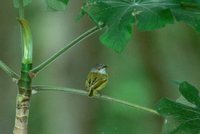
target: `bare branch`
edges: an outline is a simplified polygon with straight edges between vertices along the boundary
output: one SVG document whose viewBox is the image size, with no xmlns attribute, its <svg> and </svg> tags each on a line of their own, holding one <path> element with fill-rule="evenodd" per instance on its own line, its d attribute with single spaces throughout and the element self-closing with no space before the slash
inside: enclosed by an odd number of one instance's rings
<svg viewBox="0 0 200 134">
<path fill-rule="evenodd" d="M 14 79 L 12 80 L 17 80 L 21 77 L 16 73 L 3 62 L 0 60 L 0 68 L 5 72 L 12 78 Z"/>
<path fill-rule="evenodd" d="M 145 107 L 135 104 L 125 101 L 111 97 L 104 95 L 96 94 L 98 95 L 93 95 L 95 96 L 91 98 L 95 98 L 99 99 L 113 102 L 118 103 L 134 108 L 148 112 L 150 112 L 151 113 L 159 116 L 159 114 L 156 110 Z M 78 89 L 66 88 L 55 87 L 47 86 L 37 85 L 39 86 L 35 86 L 31 87 L 37 92 L 44 91 L 61 91 L 63 92 L 75 94 L 84 96 L 88 96 L 88 92 L 87 91 Z"/>
</svg>

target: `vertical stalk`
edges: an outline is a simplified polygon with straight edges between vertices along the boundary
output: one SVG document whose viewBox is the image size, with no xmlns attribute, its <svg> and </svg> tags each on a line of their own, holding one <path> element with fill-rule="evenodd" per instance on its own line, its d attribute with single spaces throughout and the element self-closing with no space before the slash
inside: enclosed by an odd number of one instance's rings
<svg viewBox="0 0 200 134">
<path fill-rule="evenodd" d="M 21 0 L 20 3 L 19 14 L 19 18 L 18 20 L 20 24 L 20 29 L 22 41 L 22 46 L 23 50 L 22 57 L 21 76 L 20 79 L 18 83 L 18 91 L 16 101 L 16 109 L 15 124 L 13 132 L 13 134 L 27 134 L 28 132 L 28 122 L 29 112 L 31 93 L 31 85 L 32 79 L 29 73 L 32 68 L 32 37 L 30 28 L 28 23 L 29 22 L 24 19 L 24 13 L 23 0 Z"/>
<path fill-rule="evenodd" d="M 30 105 L 31 89 L 31 77 L 29 75 L 29 70 L 33 69 L 32 68 L 32 64 L 22 64 L 21 73 L 21 77 L 18 84 L 18 92 L 16 102 L 16 109 L 15 124 L 13 132 L 13 134 L 27 134 L 28 130 L 28 125 L 29 109 Z"/>
</svg>

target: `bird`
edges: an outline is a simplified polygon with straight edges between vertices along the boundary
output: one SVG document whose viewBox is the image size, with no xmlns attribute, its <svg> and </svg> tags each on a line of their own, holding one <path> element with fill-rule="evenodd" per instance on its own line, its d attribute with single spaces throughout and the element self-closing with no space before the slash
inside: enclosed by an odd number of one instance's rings
<svg viewBox="0 0 200 134">
<path fill-rule="evenodd" d="M 108 82 L 108 77 L 107 68 L 108 66 L 104 64 L 98 64 L 92 68 L 88 74 L 85 84 L 86 88 L 86 90 L 90 91 L 89 92 L 88 96 L 91 97 L 92 97 L 98 93 L 98 91 L 104 89 Z"/>
</svg>

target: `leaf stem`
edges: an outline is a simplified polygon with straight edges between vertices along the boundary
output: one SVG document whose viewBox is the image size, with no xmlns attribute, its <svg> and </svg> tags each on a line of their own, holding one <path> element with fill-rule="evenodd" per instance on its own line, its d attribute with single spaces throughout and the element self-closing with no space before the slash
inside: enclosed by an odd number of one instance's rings
<svg viewBox="0 0 200 134">
<path fill-rule="evenodd" d="M 21 77 L 16 73 L 3 62 L 0 60 L 0 68 L 4 71 L 11 77 L 14 79 L 18 79 Z"/>
<path fill-rule="evenodd" d="M 33 46 L 32 39 L 32 35 L 30 27 L 28 21 L 24 19 L 18 19 L 19 22 L 21 26 L 22 38 L 23 44 L 22 42 L 23 46 L 23 52 L 22 63 L 24 64 L 28 64 L 32 63 L 32 50 Z"/>
<path fill-rule="evenodd" d="M 20 0 L 19 13 L 19 18 L 22 19 L 24 18 L 24 7 L 23 0 Z"/>
<path fill-rule="evenodd" d="M 99 99 L 113 102 L 128 106 L 134 108 L 144 111 L 154 114 L 159 116 L 159 113 L 155 110 L 145 107 L 135 104 L 122 100 L 111 97 L 104 95 L 103 95 L 98 94 L 93 97 Z M 53 87 L 47 86 L 37 85 L 39 86 L 35 86 L 31 87 L 37 92 L 42 91 L 63 91 L 63 92 L 75 94 L 84 96 L 88 96 L 88 92 L 84 90 L 77 89 L 67 88 Z"/>
<path fill-rule="evenodd" d="M 32 73 L 35 74 L 42 70 L 57 59 L 60 56 L 70 48 L 74 46 L 86 38 L 90 36 L 100 30 L 101 28 L 97 26 L 95 26 L 84 33 L 82 34 L 71 42 L 71 43 L 68 44 L 63 48 L 53 55 L 48 59 L 36 67 L 31 70 Z"/>
<path fill-rule="evenodd" d="M 111 97 L 103 95 L 99 95 L 96 97 L 104 100 L 105 100 L 114 102 L 129 106 L 130 107 L 134 108 L 148 112 L 150 112 L 151 113 L 159 116 L 159 114 L 156 110 L 142 106 L 135 104 L 125 101 Z"/>
</svg>

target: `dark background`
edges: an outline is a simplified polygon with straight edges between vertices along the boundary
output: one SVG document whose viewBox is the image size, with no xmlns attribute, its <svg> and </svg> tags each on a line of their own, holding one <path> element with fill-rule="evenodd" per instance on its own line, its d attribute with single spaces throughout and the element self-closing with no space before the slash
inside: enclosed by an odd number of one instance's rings
<svg viewBox="0 0 200 134">
<path fill-rule="evenodd" d="M 100 33 L 94 35 L 71 49 L 45 70 L 40 73 L 33 83 L 46 85 L 48 84 L 61 87 L 70 87 L 84 90 L 84 84 L 88 71 L 97 63 L 103 63 L 109 66 L 109 73 L 110 77 L 108 85 L 101 93 L 147 107 L 154 108 L 158 102 L 163 97 L 167 97 L 175 99 L 179 96 L 177 85 L 173 84 L 172 80 L 187 81 L 200 88 L 199 78 L 200 80 L 200 64 L 199 60 L 200 56 L 200 42 L 199 33 L 195 32 L 192 28 L 181 23 L 177 23 L 173 25 L 169 25 L 162 29 L 151 32 L 139 32 L 134 29 L 134 35 L 124 51 L 120 54 L 115 53 L 114 51 L 104 46 L 99 42 L 98 37 Z M 155 115 L 122 105 L 105 101 L 86 98 L 88 97 L 56 92 L 45 92 L 32 96 L 29 127 L 29 134 L 158 134 L 161 132 L 162 118 L 154 116 Z M 80 10 L 81 5 L 81 1 L 70 1 L 67 10 L 63 12 L 52 12 L 47 10 L 44 1 L 33 1 L 30 5 L 25 8 L 26 17 L 30 23 L 33 35 L 34 51 L 34 65 L 37 65 L 82 33 L 93 26 L 89 19 L 86 17 L 77 22 L 76 18 Z M 14 70 L 19 73 L 21 54 L 19 25 L 16 19 L 18 11 L 13 8 L 12 1 L 2 0 L 0 6 L 0 59 L 10 66 Z M 0 69 L 0 133 L 7 134 L 11 134 L 14 122 L 15 110 L 15 99 L 17 90 L 16 86 L 4 72 Z"/>
</svg>

